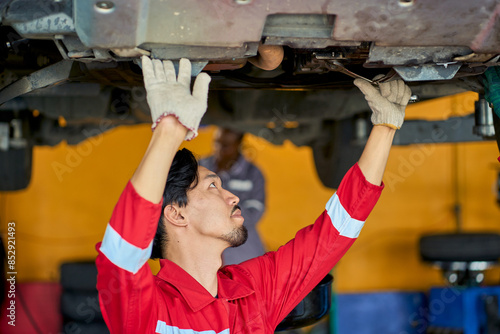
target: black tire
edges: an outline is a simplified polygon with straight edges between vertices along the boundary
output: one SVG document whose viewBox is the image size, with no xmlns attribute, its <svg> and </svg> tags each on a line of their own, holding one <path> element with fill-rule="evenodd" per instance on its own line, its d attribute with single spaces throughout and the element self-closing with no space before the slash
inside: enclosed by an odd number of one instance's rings
<svg viewBox="0 0 500 334">
<path fill-rule="evenodd" d="M 62 292 L 61 301 L 61 311 L 64 318 L 69 320 L 90 323 L 103 321 L 103 317 L 100 309 L 97 289 L 96 291 L 90 291 L 67 290 Z"/>
<path fill-rule="evenodd" d="M 448 234 L 430 235 L 421 237 L 420 242 L 420 253 L 423 260 L 431 262 L 463 262 L 486 261 L 497 261 L 500 257 L 500 235 L 495 233 L 459 233 L 453 234 Z"/>
<path fill-rule="evenodd" d="M 63 333 L 66 334 L 108 334 L 110 333 L 105 323 L 104 322 L 100 323 L 86 323 L 69 321 L 64 323 L 63 328 Z"/>
<path fill-rule="evenodd" d="M 11 148 L 6 151 L 0 151 L 0 191 L 13 191 L 27 188 L 31 180 L 32 166 L 32 152 L 33 146 L 28 144 L 25 148 Z"/>
<path fill-rule="evenodd" d="M 276 332 L 299 328 L 311 325 L 315 323 L 328 314 L 331 306 L 331 296 L 333 276 L 328 273 L 298 304 L 278 325 L 275 330 Z"/>
<path fill-rule="evenodd" d="M 65 263 L 61 265 L 61 284 L 64 290 L 65 289 L 82 290 L 95 291 L 97 282 L 97 270 L 95 262 L 74 262 L 70 263 Z"/>
<path fill-rule="evenodd" d="M 317 173 L 322 183 L 327 187 L 337 189 L 345 174 L 359 159 L 364 148 L 364 142 L 357 143 L 355 140 L 355 125 L 357 118 L 349 118 L 339 121 L 325 122 L 322 134 L 311 146 L 313 151 L 313 155 Z M 368 134 L 372 123 L 367 120 L 361 119 L 366 122 Z"/>
</svg>

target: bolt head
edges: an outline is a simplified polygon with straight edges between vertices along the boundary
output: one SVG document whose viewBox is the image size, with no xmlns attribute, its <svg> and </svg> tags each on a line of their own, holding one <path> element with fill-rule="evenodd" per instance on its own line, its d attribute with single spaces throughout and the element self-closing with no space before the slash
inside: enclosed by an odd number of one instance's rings
<svg viewBox="0 0 500 334">
<path fill-rule="evenodd" d="M 110 1 L 99 1 L 95 3 L 95 9 L 100 12 L 103 13 L 108 13 L 114 10 L 115 6 L 114 2 Z"/>
</svg>

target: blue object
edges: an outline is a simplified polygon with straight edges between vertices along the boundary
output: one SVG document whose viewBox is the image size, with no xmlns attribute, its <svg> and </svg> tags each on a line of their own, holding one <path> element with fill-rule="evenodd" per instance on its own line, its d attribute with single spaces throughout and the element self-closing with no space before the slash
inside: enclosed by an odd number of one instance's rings
<svg viewBox="0 0 500 334">
<path fill-rule="evenodd" d="M 428 309 L 429 313 L 428 317 L 429 321 L 429 326 L 453 329 L 462 329 L 464 334 L 481 334 L 486 333 L 485 329 L 487 324 L 487 319 L 484 300 L 486 296 L 496 296 L 500 301 L 500 286 L 495 286 L 491 287 L 475 287 L 456 289 L 458 288 L 433 288 L 430 292 Z M 500 314 L 497 314 L 497 319 L 500 318 Z"/>
<path fill-rule="evenodd" d="M 378 334 L 382 333 L 387 334 L 424 334 L 427 327 L 427 300 L 424 293 L 420 292 L 385 292 L 383 293 L 347 294 L 338 294 L 334 297 L 336 302 L 335 309 L 335 317 L 336 327 L 335 334 Z"/>
<path fill-rule="evenodd" d="M 428 314 L 429 326 L 441 328 L 445 328 L 457 330 L 461 330 L 463 327 L 463 296 L 464 288 L 457 288 L 447 287 L 443 288 L 439 287 L 440 288 L 431 288 L 429 295 L 429 302 L 427 306 Z"/>
</svg>

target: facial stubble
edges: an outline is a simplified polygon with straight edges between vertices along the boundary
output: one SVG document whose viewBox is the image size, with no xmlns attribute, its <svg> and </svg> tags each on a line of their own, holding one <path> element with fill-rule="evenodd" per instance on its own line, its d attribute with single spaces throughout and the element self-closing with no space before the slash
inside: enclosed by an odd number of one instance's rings
<svg viewBox="0 0 500 334">
<path fill-rule="evenodd" d="M 223 240 L 229 243 L 230 247 L 237 247 L 243 245 L 247 240 L 248 236 L 248 232 L 247 228 L 243 225 L 236 227 L 230 232 L 220 237 Z"/>
</svg>

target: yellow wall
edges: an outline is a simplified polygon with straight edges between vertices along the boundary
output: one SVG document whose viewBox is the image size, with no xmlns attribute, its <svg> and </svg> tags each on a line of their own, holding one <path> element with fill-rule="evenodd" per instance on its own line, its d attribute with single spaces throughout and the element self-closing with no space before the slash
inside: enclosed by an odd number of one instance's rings
<svg viewBox="0 0 500 334">
<path fill-rule="evenodd" d="M 336 285 L 339 292 L 382 290 L 424 290 L 432 285 L 441 284 L 440 272 L 419 261 L 417 246 L 419 237 L 423 233 L 454 230 L 455 219 L 452 211 L 455 199 L 453 169 L 455 155 L 458 160 L 459 200 L 463 207 L 464 230 L 500 230 L 500 209 L 496 202 L 494 186 L 500 165 L 496 160 L 498 150 L 495 143 L 491 142 L 460 144 L 430 144 L 425 146 L 393 147 L 385 176 L 386 188 L 375 210 L 368 220 L 360 238 L 335 269 Z M 76 146 L 37 147 L 34 151 L 34 164 L 32 181 L 28 189 L 18 192 L 0 193 L 0 228 L 4 234 L 9 221 L 16 221 L 17 272 L 19 281 L 46 280 L 57 280 L 59 264 L 65 261 L 93 258 L 96 254 L 94 244 L 102 238 L 105 227 L 119 194 L 139 162 L 152 134 L 148 124 L 117 128 Z M 245 152 L 262 170 L 267 180 L 268 210 L 261 223 L 260 230 L 267 248 L 274 249 L 291 238 L 298 229 L 314 221 L 333 191 L 321 185 L 315 173 L 311 150 L 307 147 L 296 147 L 288 142 L 281 146 L 275 146 L 249 135 L 245 141 Z M 439 118 L 472 112 L 476 94 L 469 93 L 417 104 L 407 108 L 407 118 L 426 116 Z M 213 127 L 202 129 L 199 137 L 185 145 L 199 155 L 210 154 Z M 498 283 L 499 270 L 492 270 L 486 276 Z"/>
</svg>

